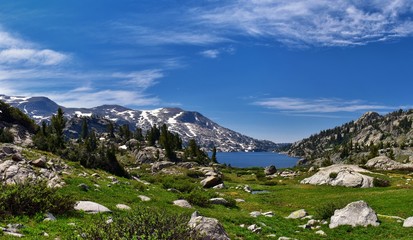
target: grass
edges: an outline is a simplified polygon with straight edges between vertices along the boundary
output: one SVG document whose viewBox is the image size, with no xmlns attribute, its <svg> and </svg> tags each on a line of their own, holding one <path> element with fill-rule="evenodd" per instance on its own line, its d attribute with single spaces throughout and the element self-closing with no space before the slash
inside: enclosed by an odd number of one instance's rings
<svg viewBox="0 0 413 240">
<path fill-rule="evenodd" d="M 330 230 L 326 224 L 320 227 L 328 236 L 322 237 L 316 234 L 314 230 L 298 228 L 308 220 L 297 220 L 285 219 L 291 212 L 303 208 L 311 215 L 320 215 L 319 210 L 335 204 L 345 204 L 359 200 L 365 200 L 378 214 L 398 216 L 404 218 L 413 216 L 413 183 L 407 180 L 413 177 L 404 172 L 382 172 L 374 176 L 391 181 L 391 185 L 387 187 L 377 187 L 366 189 L 324 186 L 316 186 L 299 184 L 300 180 L 308 176 L 306 172 L 294 179 L 286 179 L 279 177 L 272 179 L 267 179 L 260 174 L 264 169 L 243 169 L 227 168 L 222 170 L 225 176 L 226 189 L 218 190 L 210 190 L 206 193 L 230 199 L 240 198 L 246 200 L 233 207 L 228 207 L 216 205 L 194 205 L 194 209 L 185 209 L 173 206 L 172 202 L 181 197 L 187 196 L 192 189 L 196 189 L 200 179 L 184 176 L 177 177 L 154 175 L 144 166 L 135 171 L 141 178 L 151 182 L 151 185 L 144 185 L 134 180 L 117 177 L 119 183 L 115 184 L 107 177 L 111 175 L 103 171 L 86 169 L 75 163 L 68 163 L 71 167 L 71 175 L 61 175 L 67 184 L 57 191 L 65 195 L 70 195 L 77 200 L 87 200 L 94 201 L 106 206 L 117 214 L 123 211 L 116 209 L 116 204 L 122 203 L 129 205 L 132 209 L 145 208 L 167 209 L 178 214 L 189 215 L 196 210 L 202 215 L 217 218 L 222 224 L 232 239 L 274 239 L 266 235 L 275 234 L 277 238 L 283 236 L 300 239 L 410 239 L 413 234 L 413 228 L 402 228 L 402 223 L 390 218 L 379 218 L 382 224 L 378 227 L 361 227 L 353 228 L 345 226 Z M 77 226 L 84 226 L 92 224 L 102 218 L 98 215 L 92 215 L 76 212 L 68 215 L 57 215 L 58 220 L 54 222 L 43 222 L 41 217 L 22 217 L 10 218 L 0 221 L 0 226 L 4 227 L 9 223 L 21 223 L 26 226 L 21 232 L 26 235 L 26 239 L 67 239 L 77 233 Z M 275 216 L 271 218 L 260 216 L 254 219 L 248 214 L 253 211 L 273 211 Z M 241 185 L 248 185 L 254 190 L 264 190 L 269 192 L 260 194 L 250 194 L 241 189 L 236 188 Z M 251 232 L 245 228 L 253 223 L 262 227 L 262 232 L 257 234 Z M 183 193 L 176 193 L 166 190 L 171 186 L 180 187 Z M 152 201 L 142 202 L 137 195 L 144 195 L 150 197 Z M 89 185 L 89 191 L 81 191 L 78 185 L 82 183 Z M 15 239 L 10 237 L 0 235 L 0 239 Z M 99 178 L 91 177 L 92 173 L 99 173 Z M 49 234 L 49 238 L 42 237 L 45 231 Z M 36 153 L 30 153 L 32 158 L 38 157 Z M 68 225 L 73 222 L 76 226 Z M 241 224 L 247 226 L 242 229 Z"/>
</svg>

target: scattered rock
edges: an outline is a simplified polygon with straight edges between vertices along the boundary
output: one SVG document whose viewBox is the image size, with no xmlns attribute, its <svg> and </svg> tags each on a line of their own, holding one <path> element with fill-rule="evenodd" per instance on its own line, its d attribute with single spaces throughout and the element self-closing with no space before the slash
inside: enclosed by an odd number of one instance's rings
<svg viewBox="0 0 413 240">
<path fill-rule="evenodd" d="M 11 155 L 17 152 L 17 151 L 14 147 L 8 146 L 3 146 L 2 148 L 2 152 L 3 152 L 7 155 Z"/>
<path fill-rule="evenodd" d="M 274 215 L 275 214 L 271 211 L 266 212 L 262 213 L 263 216 L 268 217 L 273 217 Z"/>
<path fill-rule="evenodd" d="M 124 210 L 131 210 L 131 207 L 127 206 L 129 205 L 121 204 L 117 204 L 116 207 L 117 209 Z"/>
<path fill-rule="evenodd" d="M 259 227 L 255 224 L 249 226 L 248 227 L 247 229 L 254 233 L 257 233 L 261 231 L 262 229 L 263 228 Z"/>
<path fill-rule="evenodd" d="M 194 231 L 202 235 L 202 240 L 230 240 L 229 236 L 228 235 L 223 227 L 218 221 L 217 219 L 200 216 L 196 211 L 192 215 L 190 220 L 188 224 Z"/>
<path fill-rule="evenodd" d="M 312 176 L 301 181 L 302 184 L 325 185 L 339 186 L 354 187 L 359 187 L 364 188 L 373 187 L 373 177 L 367 176 L 360 173 L 370 173 L 370 172 L 355 165 L 336 164 L 325 168 L 320 168 L 318 172 Z"/>
<path fill-rule="evenodd" d="M 95 178 L 100 178 L 100 175 L 97 173 L 93 173 L 91 176 Z"/>
<path fill-rule="evenodd" d="M 196 162 L 180 162 L 177 164 L 180 168 L 181 167 L 189 169 L 196 167 L 197 167 L 200 165 Z"/>
<path fill-rule="evenodd" d="M 24 235 L 20 233 L 19 232 L 20 229 L 24 227 L 24 225 L 20 224 L 9 224 L 8 223 L 7 228 L 0 228 L 5 235 L 7 235 L 17 237 L 24 237 Z"/>
<path fill-rule="evenodd" d="M 181 200 L 177 200 L 173 201 L 173 204 L 180 207 L 187 208 L 192 208 L 192 207 L 188 201 L 187 200 L 179 199 Z"/>
<path fill-rule="evenodd" d="M 252 217 L 256 217 L 255 218 L 262 215 L 261 212 L 257 211 L 254 211 L 250 213 L 251 218 Z"/>
<path fill-rule="evenodd" d="M 250 193 L 252 192 L 252 190 L 249 185 L 245 185 L 244 187 L 244 191 Z"/>
<path fill-rule="evenodd" d="M 167 161 L 159 161 L 161 162 L 157 162 L 153 163 L 153 164 L 151 168 L 152 172 L 155 173 L 161 171 L 161 170 L 172 166 L 175 165 L 173 162 Z"/>
<path fill-rule="evenodd" d="M 152 199 L 148 197 L 143 195 L 139 195 L 138 198 L 140 198 L 141 201 L 146 202 L 151 200 Z"/>
<path fill-rule="evenodd" d="M 228 205 L 228 201 L 226 199 L 222 198 L 213 198 L 208 201 L 212 204 L 220 205 L 224 205 L 224 206 Z"/>
<path fill-rule="evenodd" d="M 222 184 L 219 184 L 213 187 L 213 189 L 224 189 L 225 187 L 224 183 L 220 183 Z"/>
<path fill-rule="evenodd" d="M 270 165 L 272 166 L 265 167 L 264 172 L 265 175 L 272 175 L 276 173 L 277 171 L 276 167 L 274 165 Z"/>
<path fill-rule="evenodd" d="M 315 232 L 317 234 L 321 236 L 327 236 L 327 235 L 323 230 L 319 230 Z"/>
<path fill-rule="evenodd" d="M 403 227 L 413 227 L 413 217 L 408 217 L 410 218 L 405 219 L 403 223 Z"/>
<path fill-rule="evenodd" d="M 305 217 L 306 215 L 307 217 L 307 213 L 304 209 L 300 209 L 300 210 L 295 211 L 290 214 L 287 218 L 288 219 L 300 219 Z"/>
<path fill-rule="evenodd" d="M 308 172 L 314 172 L 316 170 L 314 166 L 313 166 L 309 168 Z"/>
<path fill-rule="evenodd" d="M 111 180 L 111 183 L 114 184 L 118 184 L 119 182 L 119 181 L 116 177 L 112 176 L 110 176 L 106 177 L 110 180 Z"/>
<path fill-rule="evenodd" d="M 220 177 L 216 176 L 210 176 L 201 181 L 202 186 L 205 188 L 211 188 L 217 185 L 222 183 L 222 179 Z"/>
<path fill-rule="evenodd" d="M 93 214 L 97 213 L 112 212 L 108 208 L 100 204 L 90 201 L 78 201 L 75 206 L 74 209 L 80 211 L 86 211 L 84 212 L 89 213 Z"/>
<path fill-rule="evenodd" d="M 32 165 L 37 167 L 44 168 L 47 166 L 47 160 L 45 156 L 43 156 L 38 159 L 31 162 Z"/>
<path fill-rule="evenodd" d="M 22 156 L 18 153 L 16 153 L 12 155 L 12 160 L 18 162 L 23 161 L 23 160 Z"/>
<path fill-rule="evenodd" d="M 240 199 L 238 198 L 234 200 L 238 203 L 245 202 L 245 200 L 244 199 Z"/>
<path fill-rule="evenodd" d="M 353 202 L 349 204 L 343 209 L 335 210 L 334 214 L 331 219 L 329 226 L 330 228 L 334 228 L 343 225 L 350 225 L 354 227 L 357 226 L 366 226 L 370 225 L 374 226 L 378 226 L 379 224 L 376 213 L 370 208 L 366 202 L 362 201 L 356 201 L 358 202 Z"/>
<path fill-rule="evenodd" d="M 46 213 L 45 215 L 45 219 L 42 221 L 56 221 L 57 220 L 55 216 L 54 215 L 50 213 Z"/>
</svg>

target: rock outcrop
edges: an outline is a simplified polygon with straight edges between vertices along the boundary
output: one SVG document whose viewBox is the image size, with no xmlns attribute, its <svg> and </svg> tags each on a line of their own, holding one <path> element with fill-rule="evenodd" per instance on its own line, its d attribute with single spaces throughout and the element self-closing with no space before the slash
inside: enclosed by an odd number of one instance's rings
<svg viewBox="0 0 413 240">
<path fill-rule="evenodd" d="M 396 170 L 409 169 L 413 169 L 413 164 L 403 164 L 393 160 L 385 156 L 379 156 L 368 160 L 368 161 L 365 165 L 366 167 L 375 169 L 384 170 Z"/>
<path fill-rule="evenodd" d="M 338 164 L 323 168 L 320 168 L 318 172 L 312 176 L 301 181 L 302 184 L 325 185 L 337 186 L 354 187 L 366 188 L 373 187 L 373 177 L 368 176 L 361 174 L 370 172 L 355 165 L 350 165 Z"/>
<path fill-rule="evenodd" d="M 190 220 L 188 224 L 190 228 L 192 228 L 194 232 L 198 233 L 202 236 L 201 240 L 231 240 L 223 227 L 219 222 L 217 219 L 200 216 L 196 211 L 192 215 Z"/>
<path fill-rule="evenodd" d="M 173 162 L 167 161 L 159 161 L 161 162 L 157 162 L 153 163 L 153 164 L 151 169 L 153 173 L 155 173 L 161 171 L 161 170 L 175 165 Z"/>
<path fill-rule="evenodd" d="M 374 226 L 378 226 L 379 224 L 376 213 L 373 209 L 369 207 L 367 203 L 363 201 L 356 201 L 358 202 L 353 202 L 349 204 L 343 209 L 335 210 L 334 214 L 331 219 L 329 226 L 331 228 L 335 228 L 342 225 L 350 225 L 354 227 L 357 226 L 366 226 L 370 225 Z"/>
<path fill-rule="evenodd" d="M 21 154 L 21 148 L 11 145 L 7 145 L 0 148 L 0 153 L 3 155 L 0 159 L 0 183 L 11 184 L 22 183 L 28 181 L 47 181 L 48 187 L 60 187 L 65 184 L 58 174 L 63 170 L 68 169 L 68 166 L 58 160 L 51 160 L 45 164 L 45 157 L 40 158 L 38 162 L 42 161 L 42 163 L 36 164 L 25 159 Z"/>
</svg>

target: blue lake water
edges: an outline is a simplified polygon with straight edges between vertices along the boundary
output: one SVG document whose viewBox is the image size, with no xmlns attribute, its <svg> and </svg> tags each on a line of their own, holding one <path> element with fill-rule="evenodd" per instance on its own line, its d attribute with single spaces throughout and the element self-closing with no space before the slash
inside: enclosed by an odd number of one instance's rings
<svg viewBox="0 0 413 240">
<path fill-rule="evenodd" d="M 295 158 L 282 154 L 270 152 L 217 152 L 217 159 L 219 163 L 229 164 L 233 167 L 245 168 L 248 167 L 265 167 L 270 165 L 274 165 L 278 168 L 287 168 L 295 166 L 299 158 Z"/>
</svg>

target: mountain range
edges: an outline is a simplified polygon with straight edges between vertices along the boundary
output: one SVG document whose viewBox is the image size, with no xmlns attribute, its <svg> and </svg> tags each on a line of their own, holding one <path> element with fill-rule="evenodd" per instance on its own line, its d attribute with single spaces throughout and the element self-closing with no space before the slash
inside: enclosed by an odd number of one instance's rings
<svg viewBox="0 0 413 240">
<path fill-rule="evenodd" d="M 94 127 L 98 130 L 104 127 L 109 119 L 118 125 L 128 124 L 131 130 L 141 128 L 144 132 L 154 125 L 160 126 L 166 124 L 171 132 L 178 133 L 182 139 L 185 144 L 191 139 L 195 139 L 199 145 L 210 151 L 214 146 L 219 151 L 227 152 L 244 151 L 273 151 L 285 146 L 285 144 L 278 144 L 265 140 L 259 140 L 255 139 L 221 126 L 199 113 L 192 111 L 186 111 L 179 108 L 161 108 L 153 110 L 136 110 L 117 105 L 104 105 L 92 108 L 69 108 L 59 105 L 47 97 L 34 97 L 12 96 L 0 95 L 0 100 L 20 109 L 39 124 L 43 121 L 48 122 L 60 106 L 63 110 L 68 121 L 67 130 L 73 135 L 79 134 L 79 118 L 85 117 L 90 119 L 93 118 Z"/>
<path fill-rule="evenodd" d="M 362 162 L 367 160 L 372 157 L 380 155 L 386 155 L 391 158 L 403 162 L 407 162 L 413 160 L 413 130 L 412 126 L 413 120 L 413 110 L 398 110 L 385 115 L 381 115 L 375 112 L 368 112 L 364 114 L 358 119 L 344 124 L 335 128 L 322 131 L 307 138 L 297 142 L 292 145 L 288 152 L 291 155 L 304 158 L 306 163 L 319 163 L 327 161 L 331 163 L 345 162 L 349 163 Z"/>
</svg>

